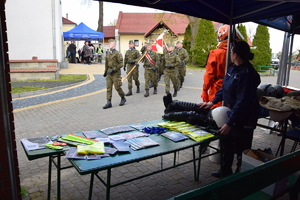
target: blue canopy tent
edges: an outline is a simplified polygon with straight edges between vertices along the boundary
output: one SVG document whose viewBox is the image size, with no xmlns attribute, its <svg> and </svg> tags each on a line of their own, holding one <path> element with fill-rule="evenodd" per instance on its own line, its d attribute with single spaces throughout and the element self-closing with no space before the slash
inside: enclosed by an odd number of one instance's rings
<svg viewBox="0 0 300 200">
<path fill-rule="evenodd" d="M 97 40 L 101 38 L 104 38 L 104 33 L 93 30 L 87 26 L 82 22 L 81 23 L 69 31 L 65 32 L 63 32 L 63 36 L 65 41 L 69 41 L 73 40 L 76 41 L 84 40 L 88 41 L 93 40 Z"/>
</svg>

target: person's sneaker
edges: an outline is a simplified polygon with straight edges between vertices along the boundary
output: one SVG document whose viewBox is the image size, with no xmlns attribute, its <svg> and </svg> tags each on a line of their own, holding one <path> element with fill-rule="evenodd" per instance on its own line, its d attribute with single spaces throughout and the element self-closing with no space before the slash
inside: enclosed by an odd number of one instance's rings
<svg viewBox="0 0 300 200">
<path fill-rule="evenodd" d="M 221 176 L 220 170 L 216 170 L 218 171 L 213 171 L 212 170 L 211 175 L 217 178 L 220 178 Z"/>
</svg>

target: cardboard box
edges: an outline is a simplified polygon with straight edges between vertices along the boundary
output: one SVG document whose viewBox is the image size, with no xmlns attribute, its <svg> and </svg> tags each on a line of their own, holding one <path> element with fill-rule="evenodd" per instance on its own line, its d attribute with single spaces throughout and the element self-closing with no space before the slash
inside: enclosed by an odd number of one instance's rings
<svg viewBox="0 0 300 200">
<path fill-rule="evenodd" d="M 269 160 L 276 158 L 276 157 L 260 151 L 256 150 L 249 149 L 244 151 L 242 157 L 242 161 L 241 172 L 252 169 L 257 166 L 262 164 Z M 288 180 L 288 178 L 285 178 L 281 180 L 273 184 L 272 184 L 265 188 L 261 190 L 263 192 L 271 196 L 274 196 L 278 194 L 287 188 Z"/>
</svg>

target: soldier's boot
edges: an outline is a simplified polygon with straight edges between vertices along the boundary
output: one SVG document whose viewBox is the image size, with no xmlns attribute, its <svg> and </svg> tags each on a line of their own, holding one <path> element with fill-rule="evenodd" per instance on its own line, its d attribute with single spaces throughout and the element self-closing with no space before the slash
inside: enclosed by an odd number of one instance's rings
<svg viewBox="0 0 300 200">
<path fill-rule="evenodd" d="M 140 93 L 140 88 L 141 87 L 137 86 L 137 90 L 136 93 Z"/>
<path fill-rule="evenodd" d="M 125 103 L 126 102 L 126 98 L 124 97 L 122 97 L 121 100 L 120 104 L 119 105 L 119 106 L 123 106 Z"/>
<path fill-rule="evenodd" d="M 176 97 L 177 95 L 177 90 L 174 90 L 173 97 Z"/>
<path fill-rule="evenodd" d="M 149 89 L 145 91 L 147 92 L 144 94 L 144 97 L 148 97 L 149 95 Z"/>
<path fill-rule="evenodd" d="M 132 94 L 132 90 L 131 87 L 126 95 L 127 96 L 133 95 Z"/>
<path fill-rule="evenodd" d="M 153 94 L 157 94 L 157 88 L 154 88 Z"/>
<path fill-rule="evenodd" d="M 107 102 L 107 103 L 104 107 L 103 105 L 103 109 L 111 108 L 112 107 L 111 100 L 112 99 L 108 99 Z"/>
<path fill-rule="evenodd" d="M 183 82 L 181 82 L 180 87 L 181 88 L 182 88 Z"/>
<path fill-rule="evenodd" d="M 181 82 L 180 81 L 177 91 L 181 90 L 180 89 Z"/>
</svg>

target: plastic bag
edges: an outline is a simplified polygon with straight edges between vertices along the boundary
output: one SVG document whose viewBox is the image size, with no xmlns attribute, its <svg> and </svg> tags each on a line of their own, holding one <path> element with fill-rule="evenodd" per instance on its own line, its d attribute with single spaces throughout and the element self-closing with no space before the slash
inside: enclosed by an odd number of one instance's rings
<svg viewBox="0 0 300 200">
<path fill-rule="evenodd" d="M 82 154 L 86 154 L 84 155 L 91 154 L 104 154 L 105 152 L 104 147 L 104 143 L 102 142 L 95 142 L 94 144 L 90 145 L 78 145 L 77 148 L 77 153 Z"/>
</svg>

